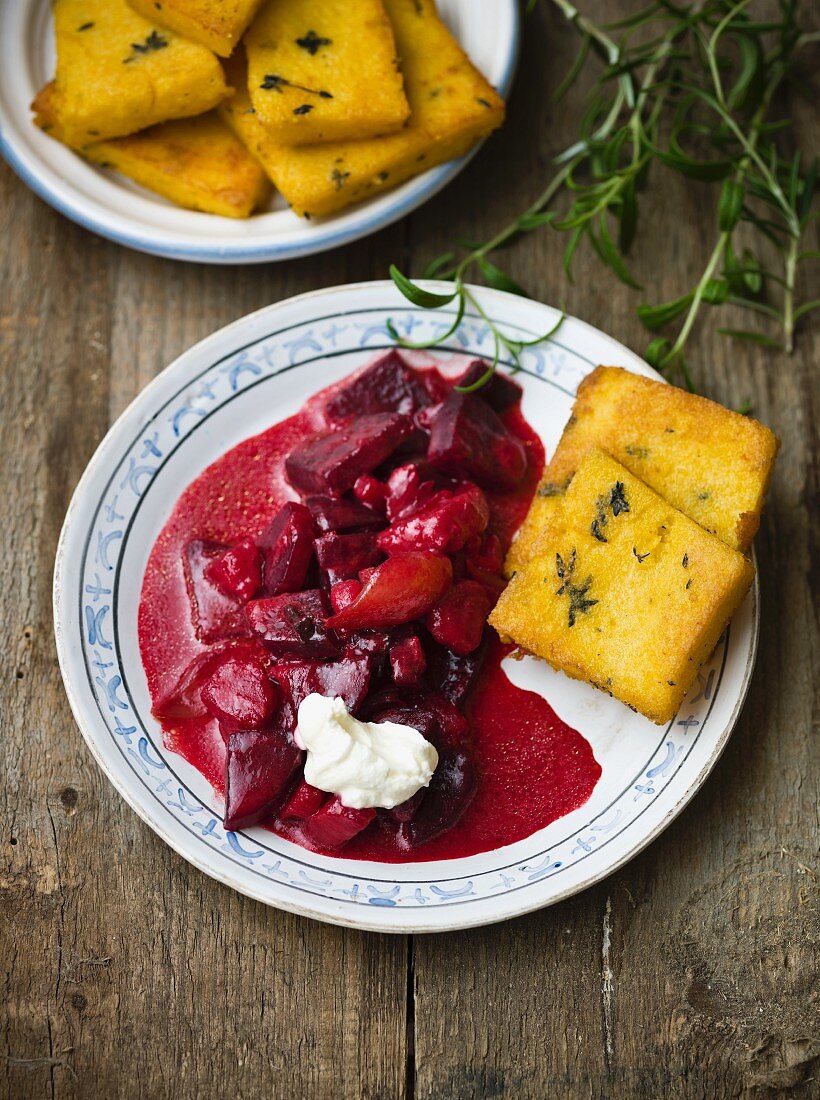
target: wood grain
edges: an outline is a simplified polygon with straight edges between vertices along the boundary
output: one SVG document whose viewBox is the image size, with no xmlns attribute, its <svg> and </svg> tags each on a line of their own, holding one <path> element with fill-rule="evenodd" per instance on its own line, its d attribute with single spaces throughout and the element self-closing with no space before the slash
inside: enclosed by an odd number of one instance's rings
<svg viewBox="0 0 820 1100">
<path fill-rule="evenodd" d="M 547 9 L 530 19 L 508 124 L 460 179 L 403 223 L 346 249 L 284 265 L 223 269 L 166 262 L 119 249 L 77 228 L 40 203 L 4 166 L 0 166 L 0 421 L 4 474 L 0 504 L 6 581 L 0 593 L 2 700 L 0 830 L 0 1097 L 482 1097 L 698 1097 L 817 1096 L 818 1062 L 817 758 L 818 696 L 818 472 L 816 331 L 805 330 L 791 359 L 728 344 L 709 330 L 697 336 L 690 358 L 706 393 L 733 406 L 751 396 L 757 415 L 782 435 L 783 448 L 758 545 L 763 628 L 756 675 L 737 730 L 710 780 L 685 812 L 648 851 L 598 887 L 549 910 L 492 928 L 410 941 L 326 927 L 265 908 L 207 879 L 160 842 L 121 800 L 91 759 L 72 721 L 57 671 L 51 631 L 50 575 L 58 532 L 73 487 L 110 422 L 155 373 L 196 340 L 255 308 L 314 287 L 383 276 L 391 259 L 418 268 L 457 236 L 485 237 L 536 192 L 552 154 L 570 138 L 577 99 L 556 108 L 547 99 L 573 53 L 573 34 Z M 574 286 L 562 278 L 560 238 L 541 231 L 507 254 L 504 266 L 539 298 L 566 308 L 641 351 L 647 342 L 633 315 L 638 296 L 603 274 L 597 260 L 580 254 Z M 696 187 L 681 187 L 670 177 L 648 205 L 632 266 L 656 300 L 680 293 L 702 264 L 715 232 Z M 817 116 L 795 100 L 794 110 L 806 148 L 817 147 Z"/>
</svg>

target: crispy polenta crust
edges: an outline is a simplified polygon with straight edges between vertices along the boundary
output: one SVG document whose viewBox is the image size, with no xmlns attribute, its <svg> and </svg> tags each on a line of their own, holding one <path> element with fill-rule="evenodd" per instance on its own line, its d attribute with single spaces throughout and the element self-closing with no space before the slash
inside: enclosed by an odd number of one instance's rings
<svg viewBox="0 0 820 1100">
<path fill-rule="evenodd" d="M 753 580 L 754 566 L 739 552 L 730 548 L 668 503 L 602 451 L 592 450 L 582 459 L 565 495 L 559 500 L 542 535 L 537 556 L 516 572 L 489 619 L 501 637 L 569 675 L 606 691 L 655 722 L 664 723 L 674 718 L 683 698 Z"/>
<path fill-rule="evenodd" d="M 92 142 L 130 134 L 169 119 L 194 116 L 208 111 L 229 93 L 217 56 L 200 45 L 189 42 L 135 13 L 125 0 L 54 0 L 54 18 L 57 59 L 55 79 L 60 99 L 60 113 L 64 142 L 76 148 Z"/>
<path fill-rule="evenodd" d="M 411 114 L 399 69 L 393 30 L 381 0 L 266 0 L 246 37 L 249 90 L 253 107 L 275 141 L 293 145 L 345 140 L 359 140 L 399 130 Z"/>
<path fill-rule="evenodd" d="M 270 183 L 262 168 L 217 114 L 214 110 L 202 116 L 159 124 L 141 133 L 89 145 L 79 151 L 93 163 L 118 171 L 141 185 L 185 208 L 236 218 L 248 217 L 270 194 Z M 53 82 L 40 91 L 32 105 L 37 125 L 58 140 L 62 139 L 58 100 Z"/>
<path fill-rule="evenodd" d="M 233 58 L 228 72 L 237 92 L 222 108 L 227 120 L 259 159 L 286 200 L 300 216 L 326 215 L 401 183 L 433 165 L 464 154 L 475 142 L 499 126 L 504 118 L 504 102 L 478 72 L 438 18 L 432 0 L 388 0 L 385 4 L 393 24 L 412 110 L 410 123 L 399 133 L 365 141 L 329 143 L 314 146 L 288 147 L 274 142 L 254 114 L 247 95 L 241 89 L 242 74 Z"/>
<path fill-rule="evenodd" d="M 546 468 L 530 512 L 509 554 L 506 568 L 509 575 L 537 552 L 540 532 L 584 455 L 592 448 L 601 447 L 672 504 L 734 549 L 746 550 L 755 536 L 779 444 L 777 437 L 761 423 L 680 389 L 616 367 L 598 367 L 581 382 L 570 418 L 556 450 Z"/>
<path fill-rule="evenodd" d="M 157 22 L 180 35 L 204 46 L 221 56 L 230 56 L 261 5 L 262 0 L 128 0 L 132 8 L 146 18 Z"/>
</svg>

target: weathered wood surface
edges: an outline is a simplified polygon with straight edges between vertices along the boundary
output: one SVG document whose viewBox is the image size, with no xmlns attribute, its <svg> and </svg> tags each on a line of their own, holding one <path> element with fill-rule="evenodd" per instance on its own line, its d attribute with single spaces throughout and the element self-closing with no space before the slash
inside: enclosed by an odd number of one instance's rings
<svg viewBox="0 0 820 1100">
<path fill-rule="evenodd" d="M 758 415 L 782 436 L 783 448 L 759 542 L 763 631 L 752 690 L 730 745 L 702 792 L 651 849 L 601 885 L 559 906 L 501 926 L 414 941 L 335 929 L 267 909 L 208 879 L 167 848 L 120 799 L 92 760 L 73 723 L 60 682 L 51 634 L 51 569 L 59 527 L 73 487 L 110 422 L 157 371 L 194 341 L 255 308 L 306 289 L 383 276 L 391 260 L 420 265 L 457 234 L 484 236 L 535 192 L 552 153 L 570 137 L 570 110 L 546 99 L 573 53 L 572 35 L 550 13 L 530 21 L 509 124 L 455 184 L 406 221 L 347 249 L 285 265 L 242 269 L 200 268 L 144 257 L 101 241 L 57 216 L 0 165 L 0 430 L 4 472 L 0 511 L 5 571 L 0 601 L 2 690 L 0 753 L 0 1097 L 458 1097 L 721 1097 L 818 1094 L 817 782 L 818 648 L 818 386 L 811 329 L 789 360 L 703 334 L 691 350 L 695 374 L 707 393 L 733 406 L 751 396 Z M 581 255 L 574 287 L 561 276 L 559 239 L 544 231 L 509 253 L 508 270 L 546 301 L 557 302 L 641 351 L 646 342 L 632 312 L 637 298 Z M 634 269 L 660 299 L 679 293 L 698 270 L 715 231 L 694 189 L 671 187 L 654 201 L 636 247 Z M 818 127 L 808 107 L 794 104 L 806 147 L 817 146 Z"/>
</svg>

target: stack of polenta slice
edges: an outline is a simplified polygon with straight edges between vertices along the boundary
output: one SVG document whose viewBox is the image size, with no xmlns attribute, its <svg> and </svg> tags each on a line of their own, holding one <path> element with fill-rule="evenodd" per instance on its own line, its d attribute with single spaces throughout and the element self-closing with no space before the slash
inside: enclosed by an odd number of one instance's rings
<svg viewBox="0 0 820 1100">
<path fill-rule="evenodd" d="M 504 121 L 504 103 L 472 63 L 438 17 L 434 0 L 143 0 L 53 0 L 57 61 L 55 78 L 34 99 L 35 121 L 41 128 L 94 163 L 114 169 L 183 207 L 231 217 L 246 218 L 266 203 L 273 184 L 299 216 L 326 216 L 358 201 L 395 186 L 434 165 L 461 155 Z"/>
<path fill-rule="evenodd" d="M 746 553 L 756 531 L 779 443 L 766 426 L 705 399 L 618 368 L 598 367 L 580 385 L 570 419 L 546 469 L 527 518 L 509 552 L 505 570 L 511 579 L 489 620 L 501 636 L 571 676 L 604 690 L 657 723 L 669 722 L 755 577 Z"/>
</svg>

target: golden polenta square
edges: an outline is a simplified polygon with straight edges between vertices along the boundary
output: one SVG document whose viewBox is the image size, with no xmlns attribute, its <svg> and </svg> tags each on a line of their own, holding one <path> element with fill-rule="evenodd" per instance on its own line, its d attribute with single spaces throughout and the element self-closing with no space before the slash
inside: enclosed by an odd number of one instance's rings
<svg viewBox="0 0 820 1100">
<path fill-rule="evenodd" d="M 261 167 L 214 110 L 201 116 L 162 123 L 138 134 L 91 144 L 79 151 L 92 162 L 117 171 L 144 187 L 185 208 L 236 218 L 248 217 L 270 194 L 270 183 Z M 33 104 L 36 124 L 58 140 L 62 140 L 58 100 L 53 82 L 40 91 Z"/>
<path fill-rule="evenodd" d="M 338 142 L 312 146 L 288 147 L 273 141 L 254 113 L 246 93 L 242 93 L 240 63 L 232 58 L 228 72 L 237 92 L 222 108 L 224 116 L 260 161 L 293 210 L 301 216 L 326 215 L 399 184 L 434 165 L 464 154 L 474 143 L 502 123 L 505 104 L 473 65 L 438 18 L 433 0 L 385 0 L 394 28 L 412 111 L 410 122 L 400 133 L 357 142 Z"/>
<path fill-rule="evenodd" d="M 508 573 L 521 566 L 536 550 L 539 534 L 584 455 L 592 448 L 599 446 L 688 516 L 735 549 L 746 550 L 759 527 L 760 515 L 779 446 L 778 438 L 761 423 L 683 390 L 619 368 L 600 366 L 581 382 L 568 424 L 545 471 L 526 522 L 510 551 L 507 564 Z"/>
<path fill-rule="evenodd" d="M 57 54 L 56 79 L 64 141 L 74 147 L 132 133 L 167 119 L 194 116 L 213 108 L 228 92 L 221 65 L 213 53 L 162 28 L 134 12 L 125 0 L 54 0 L 54 17 Z"/>
<path fill-rule="evenodd" d="M 342 140 L 357 140 L 396 131 L 404 124 L 410 112 L 397 59 L 393 30 L 381 0 L 266 0 L 246 37 L 249 91 L 255 112 L 276 142 L 295 145 Z"/>
<path fill-rule="evenodd" d="M 260 6 L 262 0 L 129 0 L 131 7 L 146 18 L 157 21 L 163 26 L 192 41 L 201 44 L 221 56 L 228 57 L 239 42 Z"/>
<path fill-rule="evenodd" d="M 750 562 L 664 500 L 613 459 L 597 449 L 587 452 L 543 533 L 537 556 L 515 573 L 489 619 L 502 638 L 549 662 L 554 667 L 604 690 L 659 724 L 672 720 L 682 700 L 752 582 L 754 571 Z"/>
</svg>

